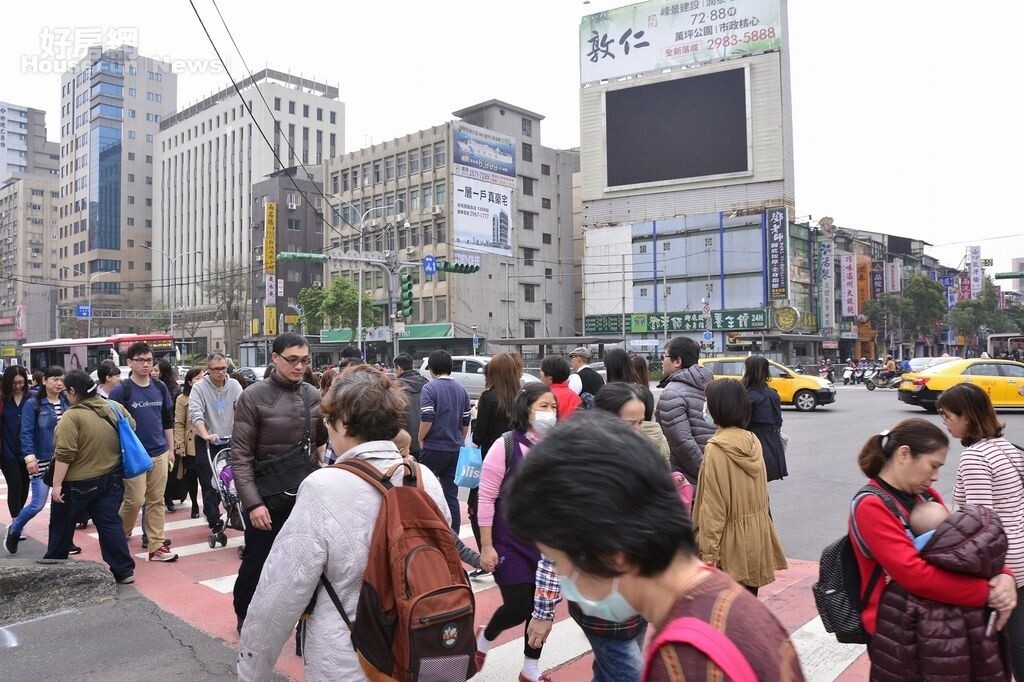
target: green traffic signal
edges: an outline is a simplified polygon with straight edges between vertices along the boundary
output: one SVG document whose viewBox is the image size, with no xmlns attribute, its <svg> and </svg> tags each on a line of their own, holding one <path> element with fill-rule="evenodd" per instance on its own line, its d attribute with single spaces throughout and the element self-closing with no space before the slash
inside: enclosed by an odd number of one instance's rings
<svg viewBox="0 0 1024 682">
<path fill-rule="evenodd" d="M 412 276 L 408 274 L 403 274 L 399 276 L 400 290 L 400 310 L 403 316 L 407 318 L 412 316 L 413 309 Z"/>
<path fill-rule="evenodd" d="M 437 267 L 438 271 L 455 273 L 460 274 L 471 274 L 479 271 L 481 266 L 463 263 L 458 263 L 446 261 L 437 261 Z"/>
</svg>

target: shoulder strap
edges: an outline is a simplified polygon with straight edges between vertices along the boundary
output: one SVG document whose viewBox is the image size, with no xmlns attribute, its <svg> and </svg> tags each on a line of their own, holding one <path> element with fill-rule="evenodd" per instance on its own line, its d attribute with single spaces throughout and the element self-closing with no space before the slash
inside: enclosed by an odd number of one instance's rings
<svg viewBox="0 0 1024 682">
<path fill-rule="evenodd" d="M 353 458 L 331 465 L 332 468 L 347 470 L 356 475 L 376 488 L 383 495 L 394 486 L 391 480 L 397 470 L 401 467 L 407 468 L 408 472 L 403 479 L 403 485 L 409 485 L 423 489 L 422 477 L 420 475 L 420 465 L 410 457 L 406 457 L 400 462 L 393 465 L 383 473 L 370 464 L 357 458 Z"/>
<path fill-rule="evenodd" d="M 114 401 L 107 399 L 107 401 L 110 405 L 115 417 L 115 421 L 111 422 L 108 418 L 103 417 L 104 420 L 111 424 L 120 438 L 120 434 L 118 422 L 125 417 L 119 411 L 116 406 L 118 404 Z"/>
<path fill-rule="evenodd" d="M 674 620 L 658 634 L 648 649 L 644 680 L 649 679 L 652 662 L 660 647 L 666 644 L 677 643 L 689 644 L 706 656 L 721 669 L 727 679 L 737 682 L 757 682 L 757 677 L 749 662 L 733 641 L 718 629 L 699 619 L 691 617 L 682 617 Z"/>
<path fill-rule="evenodd" d="M 299 391 L 300 397 L 303 402 L 306 414 L 303 441 L 306 442 L 310 450 L 312 450 L 312 445 L 310 440 L 311 426 L 311 401 L 306 399 L 304 394 L 305 382 L 301 386 Z"/>
<path fill-rule="evenodd" d="M 120 404 L 127 406 L 131 398 L 131 394 L 132 382 L 130 378 L 123 379 L 120 385 L 122 390 Z"/>
<path fill-rule="evenodd" d="M 509 474 L 514 456 L 515 448 L 515 443 L 512 431 L 509 431 L 503 434 L 505 461 L 505 476 Z"/>
<path fill-rule="evenodd" d="M 339 597 L 325 574 L 322 573 L 320 577 L 320 583 L 324 588 L 336 608 L 342 617 L 346 625 L 351 632 L 353 629 L 352 623 L 347 615 Z"/>
</svg>

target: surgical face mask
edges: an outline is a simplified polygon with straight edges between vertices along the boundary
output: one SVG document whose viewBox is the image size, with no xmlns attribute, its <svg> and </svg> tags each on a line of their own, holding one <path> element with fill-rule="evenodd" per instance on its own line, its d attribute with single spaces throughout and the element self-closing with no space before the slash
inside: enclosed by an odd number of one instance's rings
<svg viewBox="0 0 1024 682">
<path fill-rule="evenodd" d="M 534 431 L 539 434 L 544 434 L 551 430 L 555 425 L 557 421 L 557 417 L 556 413 L 546 411 L 542 412 L 534 411 L 531 425 Z"/>
<path fill-rule="evenodd" d="M 714 425 L 715 423 L 713 418 L 708 411 L 707 402 L 705 401 L 703 408 L 703 419 L 709 424 Z"/>
<path fill-rule="evenodd" d="M 628 603 L 618 590 L 619 577 L 617 576 L 613 579 L 609 595 L 601 600 L 593 601 L 582 596 L 575 582 L 575 578 L 580 574 L 577 570 L 569 577 L 559 575 L 558 579 L 562 592 L 566 599 L 578 604 L 583 613 L 589 616 L 613 622 L 625 622 L 640 614 Z"/>
</svg>

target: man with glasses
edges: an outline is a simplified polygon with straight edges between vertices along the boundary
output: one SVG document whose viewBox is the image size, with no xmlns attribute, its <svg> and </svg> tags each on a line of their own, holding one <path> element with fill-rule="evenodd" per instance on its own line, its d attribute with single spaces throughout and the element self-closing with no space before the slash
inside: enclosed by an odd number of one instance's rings
<svg viewBox="0 0 1024 682">
<path fill-rule="evenodd" d="M 286 480 L 297 487 L 295 480 L 313 471 L 322 459 L 327 433 L 319 408 L 321 393 L 314 386 L 303 381 L 304 373 L 311 362 L 310 348 L 304 336 L 290 332 L 276 336 L 272 348 L 270 376 L 245 389 L 235 404 L 231 451 L 232 472 L 239 497 L 249 519 L 245 532 L 245 549 L 234 588 L 234 605 L 239 633 L 264 565 L 275 538 L 290 514 L 294 501 L 295 489 L 276 491 L 275 480 Z M 303 443 L 307 433 L 311 443 Z"/>
<path fill-rule="evenodd" d="M 220 533 L 224 526 L 220 516 L 219 493 L 212 480 L 211 458 L 227 446 L 232 433 L 236 403 L 243 390 L 238 381 L 228 375 L 228 362 L 224 353 L 214 352 L 207 356 L 207 373 L 204 379 L 192 386 L 189 398 L 188 418 L 195 428 L 195 447 L 197 471 L 202 493 L 204 514 L 212 533 Z"/>
<path fill-rule="evenodd" d="M 153 349 L 144 342 L 136 342 L 125 351 L 131 370 L 129 377 L 111 391 L 109 399 L 123 404 L 136 422 L 136 434 L 154 462 L 149 472 L 124 481 L 124 498 L 120 511 L 126 537 L 131 535 L 141 506 L 146 505 L 143 517 L 144 537 L 148 539 L 149 561 L 172 562 L 179 557 L 169 549 L 170 541 L 165 538 L 165 511 L 164 494 L 169 470 L 173 466 L 174 456 L 171 446 L 173 442 L 174 408 L 169 389 L 162 381 L 151 379 L 150 374 L 154 361 Z"/>
</svg>

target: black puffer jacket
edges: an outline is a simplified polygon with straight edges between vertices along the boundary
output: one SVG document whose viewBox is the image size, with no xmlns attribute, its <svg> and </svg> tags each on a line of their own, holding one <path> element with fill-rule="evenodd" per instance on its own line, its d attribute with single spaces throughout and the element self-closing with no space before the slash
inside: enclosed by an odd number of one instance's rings
<svg viewBox="0 0 1024 682">
<path fill-rule="evenodd" d="M 410 446 L 410 454 L 417 457 L 420 451 L 419 442 L 420 413 L 422 388 L 428 381 L 417 370 L 411 369 L 401 373 L 397 378 L 403 386 L 407 400 L 407 413 L 405 429 L 412 437 L 412 442 Z"/>
<path fill-rule="evenodd" d="M 716 430 L 715 426 L 706 422 L 703 417 L 703 407 L 705 400 L 705 388 L 713 379 L 712 373 L 704 367 L 696 364 L 679 370 L 662 380 L 659 386 L 664 389 L 656 406 L 655 419 L 661 426 L 670 446 L 670 461 L 672 469 L 686 474 L 692 481 L 696 481 L 703 458 L 704 446 Z"/>
<path fill-rule="evenodd" d="M 974 682 L 1001 682 L 1009 679 L 1008 666 L 1000 652 L 1000 633 L 985 637 L 990 609 L 955 606 L 915 596 L 891 581 L 883 593 L 879 606 L 876 633 L 872 638 L 869 649 L 872 665 L 871 682 L 892 682 L 912 680 L 938 682 L 970 680 Z M 998 518 L 987 507 L 968 505 L 947 518 L 936 530 L 932 538 L 920 553 L 921 558 L 936 567 L 984 578 L 992 578 L 1002 570 L 1007 550 L 1007 539 Z"/>
</svg>

